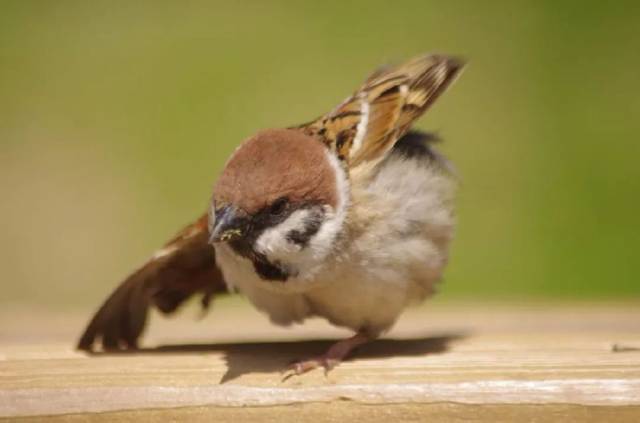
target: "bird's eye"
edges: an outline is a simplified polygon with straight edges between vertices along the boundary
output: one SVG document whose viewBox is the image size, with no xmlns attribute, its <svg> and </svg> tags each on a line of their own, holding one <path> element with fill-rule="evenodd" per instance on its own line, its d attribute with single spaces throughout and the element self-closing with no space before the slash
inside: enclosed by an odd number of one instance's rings
<svg viewBox="0 0 640 423">
<path fill-rule="evenodd" d="M 288 204 L 288 200 L 284 197 L 282 197 L 273 202 L 269 210 L 270 214 L 275 216 L 279 216 L 280 215 L 286 210 Z"/>
</svg>

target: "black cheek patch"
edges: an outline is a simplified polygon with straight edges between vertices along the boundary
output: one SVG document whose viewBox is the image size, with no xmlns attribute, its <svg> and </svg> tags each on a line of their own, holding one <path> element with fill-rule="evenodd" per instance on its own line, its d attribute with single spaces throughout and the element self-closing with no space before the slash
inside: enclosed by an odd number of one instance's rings
<svg viewBox="0 0 640 423">
<path fill-rule="evenodd" d="M 305 248 L 307 247 L 311 238 L 319 231 L 324 215 L 323 211 L 320 209 L 315 209 L 307 218 L 304 223 L 304 229 L 300 230 L 292 230 L 287 235 L 287 240 L 290 242 Z"/>
</svg>

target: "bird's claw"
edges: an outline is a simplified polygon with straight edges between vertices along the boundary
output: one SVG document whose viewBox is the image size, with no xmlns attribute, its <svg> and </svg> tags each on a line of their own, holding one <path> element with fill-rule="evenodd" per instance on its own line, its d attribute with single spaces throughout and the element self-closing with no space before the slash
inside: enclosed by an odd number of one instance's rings
<svg viewBox="0 0 640 423">
<path fill-rule="evenodd" d="M 321 367 L 324 369 L 325 376 L 341 362 L 341 361 L 324 356 L 305 360 L 296 361 L 292 363 L 284 370 L 283 374 L 282 383 L 294 376 L 299 376 Z"/>
</svg>

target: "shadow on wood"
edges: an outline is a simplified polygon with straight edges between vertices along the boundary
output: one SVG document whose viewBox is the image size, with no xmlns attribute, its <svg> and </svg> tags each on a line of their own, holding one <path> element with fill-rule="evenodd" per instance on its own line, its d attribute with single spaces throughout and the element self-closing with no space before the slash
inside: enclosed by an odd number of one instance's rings
<svg viewBox="0 0 640 423">
<path fill-rule="evenodd" d="M 178 353 L 193 354 L 208 352 L 219 352 L 223 354 L 227 367 L 227 371 L 220 380 L 221 384 L 231 381 L 245 374 L 257 373 L 281 372 L 287 369 L 287 365 L 297 360 L 315 356 L 327 350 L 337 340 L 307 340 L 297 341 L 234 343 L 164 345 L 152 348 L 143 348 L 135 350 L 100 352 L 91 353 L 91 355 L 98 356 L 174 354 Z M 433 337 L 395 340 L 391 339 L 383 339 L 374 341 L 361 347 L 350 357 L 346 361 L 357 359 L 391 358 L 419 356 L 444 353 L 449 350 L 450 343 L 468 337 L 464 332 Z"/>
</svg>

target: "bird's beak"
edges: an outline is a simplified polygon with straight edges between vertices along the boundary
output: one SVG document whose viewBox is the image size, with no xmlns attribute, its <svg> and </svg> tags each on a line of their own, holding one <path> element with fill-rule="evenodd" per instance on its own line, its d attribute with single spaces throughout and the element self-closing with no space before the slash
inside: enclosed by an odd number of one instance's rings
<svg viewBox="0 0 640 423">
<path fill-rule="evenodd" d="M 245 235 L 246 224 L 245 213 L 231 205 L 223 207 L 215 212 L 215 222 L 209 238 L 210 243 L 219 242 L 228 242 L 239 238 Z"/>
</svg>

